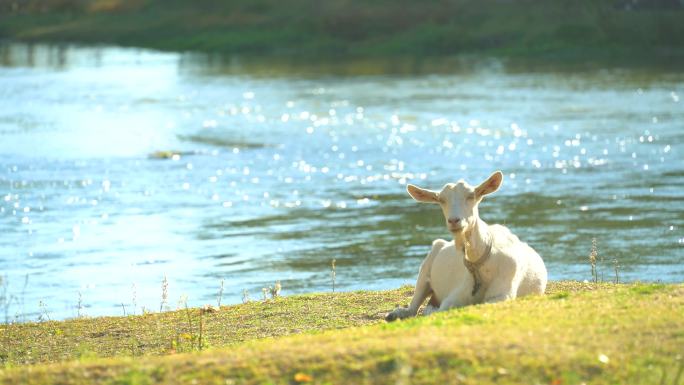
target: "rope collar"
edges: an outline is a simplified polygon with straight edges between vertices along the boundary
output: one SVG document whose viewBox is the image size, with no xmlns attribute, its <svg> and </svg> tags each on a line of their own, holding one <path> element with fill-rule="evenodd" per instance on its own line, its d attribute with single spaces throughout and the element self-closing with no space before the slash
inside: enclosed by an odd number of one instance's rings
<svg viewBox="0 0 684 385">
<path fill-rule="evenodd" d="M 488 243 L 482 256 L 479 257 L 475 262 L 471 261 L 464 256 L 464 264 L 474 278 L 474 284 L 471 296 L 473 296 L 476 294 L 480 288 L 482 284 L 482 278 L 480 268 L 486 263 L 489 258 L 491 254 L 492 244 L 493 244 L 491 234 Z"/>
</svg>

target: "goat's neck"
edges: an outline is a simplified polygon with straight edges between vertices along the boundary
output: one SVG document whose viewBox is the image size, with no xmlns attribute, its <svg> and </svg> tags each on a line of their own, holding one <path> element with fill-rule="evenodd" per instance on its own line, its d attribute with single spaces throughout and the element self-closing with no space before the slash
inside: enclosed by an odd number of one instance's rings
<svg viewBox="0 0 684 385">
<path fill-rule="evenodd" d="M 491 241 L 491 237 L 489 232 L 488 225 L 481 219 L 477 218 L 473 225 L 463 232 L 462 237 L 462 246 L 465 253 L 465 258 L 472 262 L 476 262 L 485 252 L 488 246 Z"/>
</svg>

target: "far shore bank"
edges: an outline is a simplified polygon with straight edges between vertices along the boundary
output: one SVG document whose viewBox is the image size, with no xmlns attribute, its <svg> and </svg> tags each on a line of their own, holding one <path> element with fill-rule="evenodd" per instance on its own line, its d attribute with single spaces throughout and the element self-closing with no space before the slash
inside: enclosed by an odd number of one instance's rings
<svg viewBox="0 0 684 385">
<path fill-rule="evenodd" d="M 29 0 L 21 2 L 0 2 L 0 39 L 7 41 L 92 44 L 105 44 L 180 52 L 200 52 L 268 59 L 276 58 L 298 59 L 305 62 L 321 62 L 352 59 L 392 58 L 493 57 L 530 65 L 649 66 L 684 68 L 684 7 L 677 2 L 653 1 L 639 3 L 606 1 L 571 3 L 558 0 L 509 2 L 456 0 L 435 2 L 391 1 L 372 2 L 348 1 L 317 2 L 310 0 L 289 2 L 240 0 L 231 2 L 205 1 L 200 3 L 156 0 L 54 0 L 46 1 Z"/>
</svg>

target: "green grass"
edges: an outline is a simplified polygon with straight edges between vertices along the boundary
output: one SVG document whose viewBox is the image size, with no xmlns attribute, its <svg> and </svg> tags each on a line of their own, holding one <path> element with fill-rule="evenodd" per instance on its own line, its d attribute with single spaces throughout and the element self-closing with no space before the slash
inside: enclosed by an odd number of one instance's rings
<svg viewBox="0 0 684 385">
<path fill-rule="evenodd" d="M 34 0 L 16 1 L 0 0 L 0 38 L 28 41 L 103 43 L 181 51 L 188 50 L 262 56 L 306 57 L 311 59 L 353 57 L 487 55 L 557 62 L 596 62 L 626 65 L 641 63 L 676 65 L 684 63 L 684 7 L 675 2 L 594 0 L 571 1 L 565 0 L 438 0 L 434 1 L 390 0 L 363 1 L 359 0 L 235 0 L 231 1 L 209 0 Z"/>
<path fill-rule="evenodd" d="M 231 345 L 255 339 L 301 333 L 314 330 L 323 330 L 363 325 L 381 320 L 388 309 L 388 304 L 406 303 L 410 299 L 411 288 L 405 287 L 397 290 L 384 292 L 359 292 L 340 294 L 316 294 L 277 298 L 266 301 L 255 301 L 235 306 L 224 306 L 217 312 L 205 312 L 198 308 L 124 317 L 81 318 L 64 321 L 53 321 L 38 323 L 20 323 L 9 326 L 0 324 L 0 360 L 12 364 L 28 364 L 78 359 L 84 356 L 98 357 L 154 355 L 166 354 L 171 351 L 183 352 L 200 350 L 200 322 L 202 326 L 202 347 L 215 347 Z"/>
<path fill-rule="evenodd" d="M 187 325 L 198 325 L 200 309 L 191 309 L 189 322 L 185 310 L 141 316 L 99 318 L 2 326 L 0 337 L 5 368 L 0 371 L 0 383 L 149 384 L 153 383 L 244 384 L 285 384 L 306 383 L 329 384 L 439 384 L 443 383 L 472 384 L 683 384 L 684 308 L 684 285 L 626 284 L 586 284 L 574 282 L 553 282 L 544 297 L 529 297 L 502 303 L 473 306 L 387 324 L 382 317 L 398 303 L 405 304 L 411 296 L 410 287 L 389 291 L 306 295 L 281 298 L 271 301 L 224 307 L 218 311 L 203 314 L 203 325 L 210 347 L 198 352 L 196 337 L 199 331 Z M 180 334 L 189 334 L 189 338 L 174 350 L 171 342 Z"/>
</svg>

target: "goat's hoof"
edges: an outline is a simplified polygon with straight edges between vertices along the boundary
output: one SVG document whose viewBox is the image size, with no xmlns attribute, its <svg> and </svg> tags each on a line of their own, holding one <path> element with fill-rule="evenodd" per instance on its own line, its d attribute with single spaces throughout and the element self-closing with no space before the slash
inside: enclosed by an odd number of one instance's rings
<svg viewBox="0 0 684 385">
<path fill-rule="evenodd" d="M 399 319 L 403 319 L 415 315 L 410 312 L 409 309 L 405 308 L 400 308 L 398 307 L 391 312 L 386 315 L 385 319 L 387 322 L 391 322 L 396 320 Z"/>
<path fill-rule="evenodd" d="M 438 308 L 429 304 L 423 309 L 423 316 L 427 316 L 437 311 L 438 309 Z"/>
</svg>

